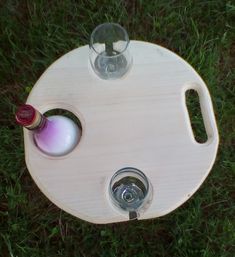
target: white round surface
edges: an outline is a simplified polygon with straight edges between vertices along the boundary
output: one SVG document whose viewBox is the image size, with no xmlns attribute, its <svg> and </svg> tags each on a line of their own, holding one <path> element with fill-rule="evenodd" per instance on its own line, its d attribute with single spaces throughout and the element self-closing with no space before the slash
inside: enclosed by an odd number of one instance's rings
<svg viewBox="0 0 235 257">
<path fill-rule="evenodd" d="M 153 188 L 153 197 L 151 205 L 139 218 L 146 219 L 162 216 L 172 211 L 186 201 L 200 186 L 208 174 L 215 160 L 218 144 L 218 135 L 210 97 L 206 86 L 203 81 L 190 65 L 178 56 L 165 48 L 147 42 L 131 41 L 130 50 L 133 57 L 133 65 L 127 75 L 121 79 L 112 81 L 106 81 L 99 78 L 93 72 L 88 61 L 89 47 L 85 46 L 74 50 L 63 56 L 51 65 L 40 78 L 32 90 L 27 102 L 33 105 L 42 112 L 55 108 L 64 108 L 74 113 L 81 121 L 83 128 L 81 141 L 77 147 L 68 155 L 61 157 L 49 157 L 38 150 L 32 140 L 32 136 L 28 130 L 24 129 L 26 163 L 30 173 L 40 189 L 51 201 L 64 210 L 84 220 L 95 223 L 108 223 L 128 220 L 128 216 L 118 211 L 112 204 L 108 195 L 108 187 L 110 179 L 117 170 L 126 167 L 133 167 L 142 171 L 149 179 Z M 194 89 L 198 92 L 205 126 L 209 141 L 203 144 L 197 143 L 194 138 L 185 102 L 185 93 L 186 89 Z"/>
</svg>

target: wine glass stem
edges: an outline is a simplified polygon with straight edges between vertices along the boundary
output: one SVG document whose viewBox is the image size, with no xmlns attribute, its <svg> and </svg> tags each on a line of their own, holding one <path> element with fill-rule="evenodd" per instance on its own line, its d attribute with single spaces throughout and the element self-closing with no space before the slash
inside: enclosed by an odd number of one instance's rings
<svg viewBox="0 0 235 257">
<path fill-rule="evenodd" d="M 129 214 L 129 220 L 137 220 L 139 215 L 138 214 L 136 211 L 130 211 Z"/>
<path fill-rule="evenodd" d="M 112 56 L 113 54 L 113 42 L 106 42 L 105 45 L 105 51 L 107 55 L 108 56 Z"/>
</svg>

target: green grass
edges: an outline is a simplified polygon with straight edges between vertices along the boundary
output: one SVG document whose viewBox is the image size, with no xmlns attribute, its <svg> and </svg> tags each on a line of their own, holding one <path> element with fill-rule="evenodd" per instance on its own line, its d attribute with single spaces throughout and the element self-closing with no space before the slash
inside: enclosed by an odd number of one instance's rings
<svg viewBox="0 0 235 257">
<path fill-rule="evenodd" d="M 35 1 L 15 0 L 0 1 L 0 73 L 1 93 L 0 104 L 1 108 L 0 123 L 0 257 L 32 257 L 36 256 L 49 257 L 65 256 L 102 257 L 130 256 L 145 257 L 151 256 L 188 257 L 235 257 L 235 170 L 234 141 L 235 92 L 234 88 L 235 74 L 234 68 L 235 40 L 234 34 L 235 6 L 233 1 L 215 0 L 216 1 L 157 0 L 122 1 L 114 0 L 99 1 L 39 0 Z M 95 26 L 106 21 L 114 21 L 120 23 L 127 29 L 131 39 L 144 40 L 162 45 L 174 51 L 183 57 L 196 69 L 206 82 L 211 94 L 220 134 L 220 145 L 217 160 L 210 174 L 202 186 L 189 201 L 172 213 L 163 217 L 150 220 L 106 225 L 93 225 L 78 219 L 62 211 L 45 198 L 32 180 L 25 166 L 22 131 L 14 122 L 14 113 L 17 105 L 26 99 L 32 87 L 46 68 L 59 57 L 72 49 L 88 43 L 90 33 Z M 199 119 L 196 115 L 192 121 L 199 125 Z M 194 109 L 194 102 L 190 104 Z"/>
</svg>

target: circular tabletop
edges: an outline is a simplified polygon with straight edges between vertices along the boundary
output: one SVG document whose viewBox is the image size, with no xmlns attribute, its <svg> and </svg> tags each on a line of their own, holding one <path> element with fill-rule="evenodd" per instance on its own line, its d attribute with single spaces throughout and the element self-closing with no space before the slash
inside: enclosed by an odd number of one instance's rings
<svg viewBox="0 0 235 257">
<path fill-rule="evenodd" d="M 218 144 L 218 134 L 210 96 L 205 83 L 190 65 L 174 53 L 158 45 L 139 41 L 130 41 L 130 49 L 133 59 L 133 64 L 127 75 L 117 80 L 103 80 L 97 77 L 92 70 L 88 61 L 89 47 L 85 46 L 76 49 L 61 57 L 48 68 L 34 86 L 28 98 L 27 102 L 43 113 L 54 108 L 61 108 L 70 111 L 78 117 L 82 125 L 82 137 L 76 148 L 66 156 L 60 157 L 51 157 L 44 154 L 34 145 L 31 132 L 24 129 L 26 163 L 30 173 L 40 189 L 51 201 L 64 210 L 79 218 L 94 223 L 108 223 L 129 220 L 128 214 L 122 213 L 113 206 L 108 194 L 108 187 L 111 178 L 116 171 L 126 167 L 133 167 L 142 171 L 148 178 L 152 186 L 153 191 L 152 202 L 139 219 L 146 219 L 162 216 L 172 211 L 186 201 L 200 186 L 208 174 L 215 160 Z M 195 89 L 199 96 L 202 115 L 208 139 L 205 143 L 201 144 L 195 141 L 185 101 L 185 92 L 189 89 Z"/>
</svg>

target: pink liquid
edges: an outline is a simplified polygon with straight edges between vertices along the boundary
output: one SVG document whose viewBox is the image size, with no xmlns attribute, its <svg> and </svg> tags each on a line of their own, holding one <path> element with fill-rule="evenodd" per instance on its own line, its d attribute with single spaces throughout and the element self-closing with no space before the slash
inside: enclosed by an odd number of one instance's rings
<svg viewBox="0 0 235 257">
<path fill-rule="evenodd" d="M 65 155 L 66 154 L 73 150 L 73 148 L 77 145 L 79 141 L 81 136 L 81 132 L 77 125 L 73 121 L 66 117 L 62 116 L 52 116 L 47 118 L 48 120 L 44 128 L 34 133 L 34 139 L 37 146 L 41 150 L 47 154 L 55 156 Z"/>
</svg>

